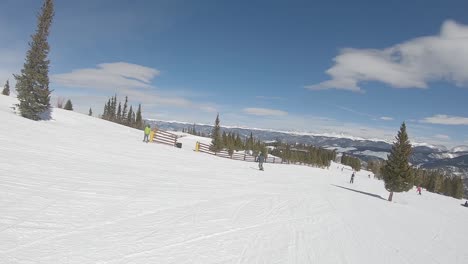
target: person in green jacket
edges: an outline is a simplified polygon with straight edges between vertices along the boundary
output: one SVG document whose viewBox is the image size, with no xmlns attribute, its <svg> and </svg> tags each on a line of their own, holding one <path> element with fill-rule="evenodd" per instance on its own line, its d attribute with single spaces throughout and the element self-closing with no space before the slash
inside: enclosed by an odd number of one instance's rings
<svg viewBox="0 0 468 264">
<path fill-rule="evenodd" d="M 148 143 L 149 141 L 149 137 L 151 130 L 151 129 L 150 125 L 147 125 L 144 130 L 144 137 L 143 142 L 144 142 Z"/>
</svg>

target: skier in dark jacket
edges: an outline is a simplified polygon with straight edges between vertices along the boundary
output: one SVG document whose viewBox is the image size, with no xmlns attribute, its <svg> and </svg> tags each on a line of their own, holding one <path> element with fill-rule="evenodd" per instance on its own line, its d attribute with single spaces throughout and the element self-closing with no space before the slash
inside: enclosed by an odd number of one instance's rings
<svg viewBox="0 0 468 264">
<path fill-rule="evenodd" d="M 351 176 L 350 183 L 352 184 L 354 182 L 355 172 L 353 172 Z"/>
<path fill-rule="evenodd" d="M 260 153 L 258 157 L 259 169 L 263 171 L 264 170 L 263 168 L 263 164 L 265 160 L 265 158 L 263 154 L 264 153 Z"/>
</svg>

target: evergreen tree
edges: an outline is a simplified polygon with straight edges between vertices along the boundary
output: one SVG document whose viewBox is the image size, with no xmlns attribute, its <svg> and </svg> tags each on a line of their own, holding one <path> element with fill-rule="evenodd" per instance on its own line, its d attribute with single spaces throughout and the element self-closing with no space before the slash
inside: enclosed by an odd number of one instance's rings
<svg viewBox="0 0 468 264">
<path fill-rule="evenodd" d="M 135 127 L 138 129 L 143 129 L 143 125 L 144 125 L 143 123 L 141 109 L 141 105 L 140 103 L 136 114 Z"/>
<path fill-rule="evenodd" d="M 119 101 L 118 108 L 116 116 L 116 122 L 121 123 L 122 123 L 122 109 L 121 104 Z"/>
<path fill-rule="evenodd" d="M 387 161 L 385 165 L 382 170 L 382 172 L 386 190 L 390 192 L 388 200 L 392 201 L 393 196 L 393 192 L 405 192 L 413 188 L 413 172 L 410 165 L 408 161 L 410 156 L 412 152 L 412 147 L 409 141 L 408 136 L 406 130 L 406 126 L 404 121 L 401 126 L 395 141 L 393 145 Z"/>
<path fill-rule="evenodd" d="M 73 107 L 72 103 L 70 99 L 68 99 L 64 107 L 65 110 L 68 110 L 73 111 Z"/>
<path fill-rule="evenodd" d="M 16 85 L 17 97 L 19 102 L 18 106 L 22 116 L 29 119 L 35 120 L 39 120 L 41 114 L 47 112 L 50 107 L 50 100 L 49 79 L 48 75 L 49 69 L 49 61 L 47 58 L 50 48 L 47 40 L 54 13 L 53 0 L 44 0 L 41 11 L 38 17 L 38 23 L 36 33 L 32 36 L 32 40 L 29 44 L 30 48 L 27 53 L 25 62 L 20 74 L 14 76 L 17 82 Z"/>
<path fill-rule="evenodd" d="M 127 116 L 127 126 L 133 127 L 134 125 L 132 118 L 133 114 L 133 110 L 131 105 Z"/>
<path fill-rule="evenodd" d="M 111 99 L 109 99 L 105 107 L 105 112 L 103 118 L 103 119 L 107 120 L 111 120 Z"/>
<path fill-rule="evenodd" d="M 116 94 L 113 98 L 112 96 L 111 103 L 111 108 L 109 120 L 113 121 L 113 123 L 116 119 L 117 103 L 117 96 Z"/>
<path fill-rule="evenodd" d="M 121 123 L 125 125 L 127 125 L 127 119 L 126 121 L 127 116 L 128 106 L 128 96 L 126 96 L 125 99 L 124 105 L 122 111 L 121 117 L 122 121 Z"/>
<path fill-rule="evenodd" d="M 7 80 L 5 84 L 4 88 L 2 92 L 3 95 L 9 96 L 10 94 L 9 80 Z"/>
<path fill-rule="evenodd" d="M 464 188 L 464 186 L 463 181 L 461 177 L 457 176 L 458 177 L 454 177 L 453 184 L 453 197 L 459 199 L 463 198 Z"/>
<path fill-rule="evenodd" d="M 217 152 L 223 149 L 223 143 L 221 133 L 220 122 L 219 115 L 218 113 L 215 122 L 214 128 L 213 128 L 211 137 L 212 139 L 212 143 L 210 147 L 212 151 Z"/>
<path fill-rule="evenodd" d="M 90 107 L 88 115 L 91 116 L 92 116 L 93 113 L 91 108 Z"/>
</svg>

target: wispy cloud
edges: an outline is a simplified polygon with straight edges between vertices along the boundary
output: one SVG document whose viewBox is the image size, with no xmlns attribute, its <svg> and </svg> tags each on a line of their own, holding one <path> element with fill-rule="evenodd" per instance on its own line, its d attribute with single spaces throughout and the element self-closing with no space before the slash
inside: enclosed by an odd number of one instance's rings
<svg viewBox="0 0 468 264">
<path fill-rule="evenodd" d="M 117 93 L 121 96 L 128 96 L 132 101 L 141 103 L 148 107 L 159 105 L 196 109 L 205 112 L 216 112 L 216 108 L 213 104 L 205 103 L 198 103 L 181 96 L 171 96 L 166 93 L 162 95 L 163 91 L 156 90 L 152 83 L 153 79 L 159 75 L 160 71 L 156 69 L 135 64 L 123 62 L 105 63 L 99 64 L 96 68 L 78 69 L 72 71 L 68 73 L 56 74 L 52 75 L 52 83 L 62 88 L 89 88 L 85 93 L 106 91 Z M 76 97 L 82 98 L 84 92 L 79 92 L 70 95 L 71 98 Z"/>
<path fill-rule="evenodd" d="M 114 63 L 105 63 L 99 64 L 96 68 L 78 69 L 69 73 L 57 74 L 52 75 L 51 78 L 52 82 L 63 87 L 100 89 L 105 90 L 120 88 L 148 88 L 152 87 L 150 83 L 154 78 L 160 74 L 159 70 L 139 65 L 123 62 L 118 62 Z"/>
<path fill-rule="evenodd" d="M 436 116 L 428 117 L 425 118 L 420 122 L 425 123 L 435 124 L 448 125 L 468 125 L 468 118 L 466 117 L 451 116 L 445 115 L 434 115 Z"/>
<path fill-rule="evenodd" d="M 257 96 L 254 98 L 265 100 L 279 100 L 283 99 L 282 97 L 272 96 Z"/>
<path fill-rule="evenodd" d="M 389 121 L 395 120 L 393 119 L 395 118 L 384 116 L 380 117 L 380 120 Z"/>
<path fill-rule="evenodd" d="M 262 116 L 286 116 L 288 113 L 284 111 L 280 110 L 271 109 L 263 108 L 244 108 L 243 111 L 244 112 L 251 115 Z"/>
<path fill-rule="evenodd" d="M 339 109 L 352 113 L 359 115 L 368 117 L 373 118 L 375 118 L 375 116 L 370 114 L 358 111 L 347 107 L 335 105 L 331 105 Z"/>
<path fill-rule="evenodd" d="M 450 140 L 450 136 L 443 134 L 438 134 L 433 137 L 439 139 L 444 140 Z"/>
<path fill-rule="evenodd" d="M 453 21 L 449 20 L 443 23 L 439 35 L 416 38 L 408 41 L 382 50 L 374 49 L 357 49 L 347 48 L 342 50 L 340 55 L 334 58 L 335 65 L 325 72 L 332 78 L 319 84 L 304 86 L 308 89 L 314 90 L 333 89 L 339 89 L 357 92 L 363 91 L 359 85 L 360 82 L 369 81 L 381 82 L 395 88 L 427 88 L 428 82 L 441 80 L 450 82 L 458 86 L 464 86 L 468 84 L 468 48 L 468 26 L 459 24 Z"/>
</svg>

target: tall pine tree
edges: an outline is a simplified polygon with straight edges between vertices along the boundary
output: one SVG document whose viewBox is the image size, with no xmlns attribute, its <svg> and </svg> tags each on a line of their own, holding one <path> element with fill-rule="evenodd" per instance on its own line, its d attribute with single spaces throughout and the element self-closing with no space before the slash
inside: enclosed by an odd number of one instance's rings
<svg viewBox="0 0 468 264">
<path fill-rule="evenodd" d="M 131 127 L 135 126 L 134 125 L 132 118 L 133 114 L 133 109 L 131 105 L 127 116 L 127 125 Z"/>
<path fill-rule="evenodd" d="M 126 96 L 125 99 L 124 105 L 122 111 L 122 124 L 127 125 L 127 119 L 126 121 L 127 116 L 128 106 L 128 96 Z"/>
<path fill-rule="evenodd" d="M 48 75 L 49 69 L 49 61 L 47 58 L 50 48 L 47 40 L 54 13 L 54 9 L 53 0 L 44 0 L 41 11 L 38 17 L 38 23 L 36 33 L 32 36 L 32 40 L 29 44 L 30 48 L 27 53 L 25 62 L 20 74 L 14 75 L 17 82 L 16 85 L 17 97 L 19 102 L 18 107 L 22 116 L 33 120 L 39 120 L 42 114 L 48 111 L 50 107 L 50 100 L 49 79 Z"/>
<path fill-rule="evenodd" d="M 215 122 L 214 128 L 213 128 L 211 137 L 212 139 L 211 150 L 215 152 L 222 150 L 223 146 L 223 144 L 220 127 L 220 122 L 219 115 L 218 113 Z"/>
<path fill-rule="evenodd" d="M 4 88 L 2 92 L 2 94 L 8 96 L 10 95 L 10 91 L 9 80 L 7 80 L 5 84 Z"/>
<path fill-rule="evenodd" d="M 413 171 L 409 163 L 409 158 L 412 152 L 412 148 L 406 130 L 406 124 L 403 122 L 393 145 L 387 161 L 385 165 L 382 169 L 382 173 L 386 190 L 390 192 L 388 200 L 392 201 L 394 191 L 395 192 L 405 192 L 412 189 L 414 181 Z"/>
<path fill-rule="evenodd" d="M 141 105 L 140 103 L 136 114 L 135 123 L 135 128 L 139 129 L 143 129 L 143 122 L 141 110 Z"/>
</svg>

